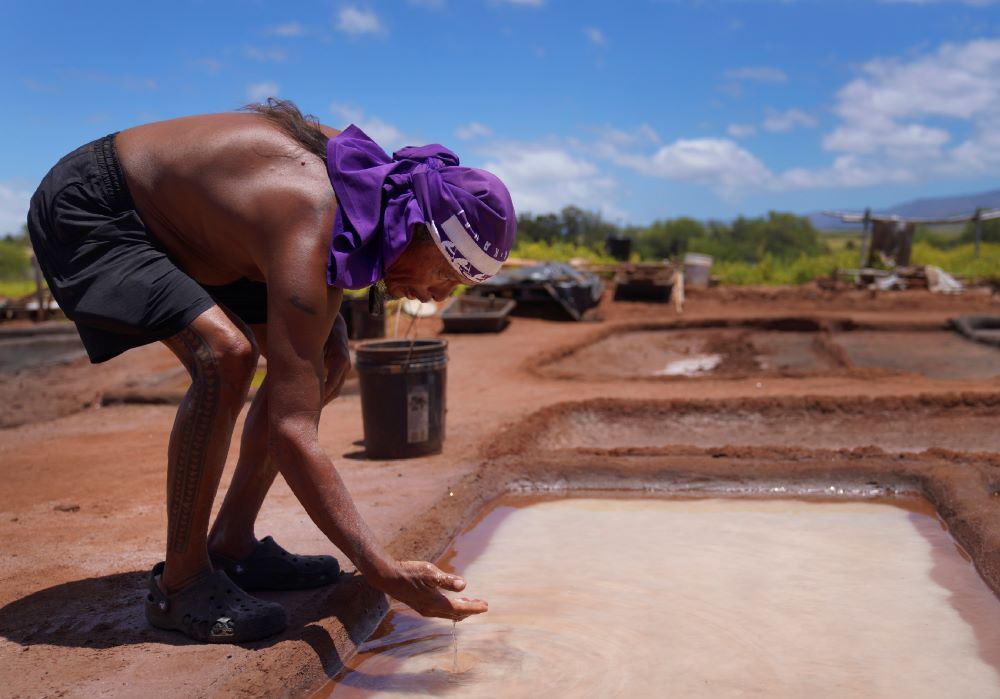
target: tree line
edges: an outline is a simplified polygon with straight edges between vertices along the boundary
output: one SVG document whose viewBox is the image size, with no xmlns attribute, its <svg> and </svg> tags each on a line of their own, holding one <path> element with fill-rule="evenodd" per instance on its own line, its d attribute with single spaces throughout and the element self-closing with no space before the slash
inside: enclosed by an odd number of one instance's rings
<svg viewBox="0 0 1000 699">
<path fill-rule="evenodd" d="M 538 241 L 548 243 L 566 242 L 593 248 L 601 248 L 608 237 L 629 237 L 632 241 L 632 248 L 642 259 L 651 260 L 682 257 L 687 252 L 706 253 L 721 261 L 737 261 L 754 264 L 767 257 L 774 259 L 787 259 L 825 253 L 827 248 L 808 218 L 774 211 L 759 217 L 739 217 L 731 221 L 712 220 L 705 222 L 687 217 L 653 221 L 649 226 L 619 226 L 603 219 L 599 213 L 587 211 L 575 206 L 567 206 L 558 213 L 536 215 L 525 213 L 518 216 L 518 240 L 526 242 Z"/>
</svg>

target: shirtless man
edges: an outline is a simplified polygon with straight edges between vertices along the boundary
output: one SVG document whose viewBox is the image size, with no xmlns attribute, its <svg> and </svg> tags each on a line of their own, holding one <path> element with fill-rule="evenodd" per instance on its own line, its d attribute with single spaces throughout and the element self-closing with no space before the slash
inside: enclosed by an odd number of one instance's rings
<svg viewBox="0 0 1000 699">
<path fill-rule="evenodd" d="M 132 347 L 162 340 L 191 373 L 192 384 L 177 413 L 167 452 L 167 557 L 151 573 L 145 613 L 151 624 L 210 642 L 245 642 L 277 633 L 288 624 L 282 606 L 247 595 L 243 589 L 293 589 L 334 583 L 340 571 L 333 557 L 289 555 L 269 537 L 258 541 L 253 526 L 264 498 L 279 470 L 315 524 L 375 587 L 425 615 L 456 619 L 487 611 L 485 601 L 448 597 L 441 591 L 462 591 L 466 582 L 426 562 L 394 560 L 364 523 L 334 466 L 318 444 L 318 423 L 322 407 L 337 394 L 349 367 L 345 326 L 338 314 L 344 288 L 364 288 L 380 282 L 391 296 L 443 301 L 458 283 L 477 283 L 496 273 L 514 241 L 515 219 L 507 188 L 489 173 L 459 166 L 455 155 L 439 145 L 403 149 L 391 159 L 355 126 L 339 132 L 303 116 L 293 104 L 273 99 L 240 113 L 193 116 L 135 127 L 84 146 L 59 161 L 33 196 L 28 221 L 33 246 L 54 297 L 76 325 L 93 363 L 109 359 Z M 210 514 L 238 414 L 244 403 L 259 353 L 267 357 L 267 376 L 249 408 L 234 478 L 211 531 Z"/>
</svg>

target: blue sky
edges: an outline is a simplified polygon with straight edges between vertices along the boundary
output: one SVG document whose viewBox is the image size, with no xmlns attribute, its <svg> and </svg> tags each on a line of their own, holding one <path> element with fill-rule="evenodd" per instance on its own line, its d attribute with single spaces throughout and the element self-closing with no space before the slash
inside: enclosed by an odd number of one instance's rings
<svg viewBox="0 0 1000 699">
<path fill-rule="evenodd" d="M 507 181 L 519 210 L 540 213 L 573 204 L 601 212 L 612 221 L 638 224 L 681 215 L 725 218 L 775 209 L 802 212 L 825 208 L 883 207 L 908 198 L 979 191 L 1000 186 L 1000 4 L 995 0 L 618 0 L 395 0 L 291 2 L 191 0 L 89 3 L 4 0 L 0 33 L 4 103 L 0 157 L 0 232 L 18 229 L 36 183 L 60 156 L 88 140 L 143 122 L 190 114 L 230 110 L 270 95 L 291 99 L 333 127 L 355 122 L 387 149 L 438 141 L 458 152 L 464 164 L 490 168 Z"/>
</svg>

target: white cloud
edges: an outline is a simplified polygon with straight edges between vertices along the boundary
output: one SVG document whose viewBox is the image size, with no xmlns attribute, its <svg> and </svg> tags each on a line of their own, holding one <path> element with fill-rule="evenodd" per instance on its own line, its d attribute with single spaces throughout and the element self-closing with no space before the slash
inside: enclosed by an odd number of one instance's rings
<svg viewBox="0 0 1000 699">
<path fill-rule="evenodd" d="M 0 236 L 10 233 L 18 234 L 25 223 L 30 201 L 31 192 L 23 187 L 11 182 L 0 182 Z"/>
<path fill-rule="evenodd" d="M 786 132 L 798 127 L 812 127 L 817 125 L 817 119 L 813 115 L 798 109 L 790 109 L 785 111 L 777 111 L 769 110 L 762 125 L 765 130 L 772 132 Z"/>
<path fill-rule="evenodd" d="M 945 44 L 934 51 L 907 59 L 877 58 L 861 66 L 858 76 L 837 90 L 833 111 L 838 121 L 822 139 L 822 146 L 834 155 L 826 166 L 772 171 L 750 151 L 725 138 L 680 139 L 651 151 L 615 138 L 601 139 L 596 151 L 602 157 L 646 175 L 705 184 L 727 197 L 745 191 L 783 191 L 801 189 L 862 187 L 916 182 L 934 177 L 962 177 L 1000 174 L 1000 40 L 975 40 L 960 44 Z M 768 112 L 760 128 L 778 133 L 799 127 L 814 127 L 819 123 L 815 115 L 800 109 Z M 734 139 L 754 134 L 752 124 L 731 124 L 726 131 Z"/>
<path fill-rule="evenodd" d="M 776 177 L 773 186 L 779 189 L 834 187 L 857 187 L 914 182 L 933 177 L 962 177 L 1000 174 L 1000 40 L 976 40 L 958 44 L 944 44 L 935 51 L 908 59 L 877 58 L 861 66 L 857 77 L 837 91 L 834 111 L 840 121 L 823 139 L 822 146 L 835 154 L 832 164 L 819 169 L 793 168 Z M 962 141 L 955 143 L 959 130 L 968 134 Z"/>
<path fill-rule="evenodd" d="M 410 137 L 393 125 L 376 116 L 368 116 L 363 109 L 352 105 L 334 103 L 330 105 L 330 112 L 342 120 L 345 126 L 350 123 L 356 125 L 381 147 L 390 153 L 404 146 L 413 144 L 417 140 Z"/>
<path fill-rule="evenodd" d="M 906 154 L 917 155 L 916 150 L 923 157 L 940 157 L 940 149 L 951 139 L 950 133 L 944 129 L 931 127 L 916 123 L 902 124 L 874 115 L 870 120 L 861 125 L 842 125 L 826 136 L 822 143 L 827 150 L 857 154 L 893 153 L 898 156 Z"/>
<path fill-rule="evenodd" d="M 384 28 L 378 16 L 372 10 L 363 10 L 350 6 L 345 6 L 338 12 L 336 25 L 337 29 L 346 33 L 358 35 L 363 34 L 375 34 L 383 32 Z"/>
<path fill-rule="evenodd" d="M 836 158 L 830 166 L 822 168 L 792 168 L 783 172 L 771 184 L 771 189 L 782 191 L 786 190 L 828 188 L 847 188 L 864 187 L 888 184 L 902 184 L 916 181 L 918 173 L 911 168 L 893 165 L 889 163 L 867 161 L 853 155 L 844 155 Z"/>
<path fill-rule="evenodd" d="M 750 152 L 731 140 L 716 138 L 698 138 L 694 139 L 680 139 L 670 144 L 662 146 L 649 155 L 621 151 L 610 144 L 598 148 L 598 152 L 612 161 L 646 175 L 708 185 L 724 196 L 731 196 L 740 190 L 768 186 L 774 177 L 767 167 Z"/>
<path fill-rule="evenodd" d="M 918 170 L 917 174 L 977 174 L 1000 173 L 1000 134 L 1000 40 L 975 40 L 962 44 L 944 44 L 937 51 L 905 61 L 881 58 L 870 61 L 861 68 L 861 75 L 839 89 L 834 110 L 841 122 L 823 140 L 824 148 L 833 152 L 853 156 L 860 162 L 894 172 L 896 168 L 906 166 Z M 952 146 L 957 128 L 968 132 L 967 139 Z"/>
<path fill-rule="evenodd" d="M 545 4 L 546 0 L 493 0 L 496 2 L 503 4 L 507 4 L 519 6 L 536 7 L 540 7 Z"/>
<path fill-rule="evenodd" d="M 744 138 L 756 135 L 757 129 L 753 124 L 738 124 L 734 123 L 729 125 L 727 128 L 727 133 L 734 138 Z"/>
<path fill-rule="evenodd" d="M 268 29 L 268 33 L 272 35 L 284 37 L 295 37 L 304 35 L 307 32 L 305 26 L 299 22 L 295 21 L 291 21 L 274 26 Z"/>
<path fill-rule="evenodd" d="M 591 43 L 597 46 L 604 46 L 608 43 L 606 37 L 600 29 L 592 27 L 588 27 L 583 30 L 586 37 Z"/>
<path fill-rule="evenodd" d="M 614 179 L 603 173 L 597 165 L 588 159 L 573 155 L 565 145 L 557 143 L 495 143 L 486 150 L 487 160 L 482 167 L 498 176 L 509 189 L 516 209 L 520 212 L 545 213 L 558 211 L 568 205 L 576 205 L 589 210 L 598 210 L 607 218 L 620 218 L 624 213 L 611 202 L 610 195 L 617 185 Z"/>
<path fill-rule="evenodd" d="M 724 75 L 731 80 L 746 80 L 775 83 L 782 83 L 787 81 L 787 76 L 785 72 L 779 68 L 764 66 L 749 66 L 727 70 Z"/>
<path fill-rule="evenodd" d="M 604 148 L 605 157 L 648 175 L 706 183 L 724 194 L 747 190 L 784 191 L 798 189 L 863 187 L 917 182 L 933 177 L 964 177 L 1000 174 L 1000 40 L 975 40 L 959 44 L 944 44 L 934 51 L 907 59 L 877 58 L 860 67 L 858 76 L 837 90 L 833 111 L 839 122 L 822 139 L 823 147 L 834 154 L 829 165 L 814 168 L 794 167 L 778 173 L 770 170 L 750 152 L 725 139 L 680 140 L 649 155 Z M 781 112 L 769 111 L 761 127 L 771 132 L 782 132 L 798 127 L 816 127 L 818 119 L 804 110 L 793 109 Z M 752 134 L 751 124 L 731 124 L 727 132 L 736 137 Z"/>
<path fill-rule="evenodd" d="M 271 81 L 262 81 L 264 82 L 251 83 L 247 88 L 247 93 L 248 99 L 252 102 L 261 102 L 270 97 L 276 97 L 279 93 L 280 89 L 278 83 Z"/>
<path fill-rule="evenodd" d="M 463 126 L 458 127 L 455 132 L 456 137 L 462 140 L 469 140 L 492 135 L 492 130 L 487 126 L 477 122 L 471 122 Z"/>
</svg>

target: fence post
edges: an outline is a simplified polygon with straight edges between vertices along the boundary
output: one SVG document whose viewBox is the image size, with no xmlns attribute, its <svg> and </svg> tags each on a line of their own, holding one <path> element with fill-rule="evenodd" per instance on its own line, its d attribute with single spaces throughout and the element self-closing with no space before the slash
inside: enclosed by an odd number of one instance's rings
<svg viewBox="0 0 1000 699">
<path fill-rule="evenodd" d="M 975 214 L 975 258 L 979 259 L 980 251 L 980 247 L 982 231 L 982 207 L 977 207 Z"/>
<path fill-rule="evenodd" d="M 871 215 L 871 210 L 869 206 L 865 211 L 863 222 L 863 226 L 861 235 L 860 250 L 859 269 L 866 267 L 866 255 L 865 251 Z"/>
</svg>

